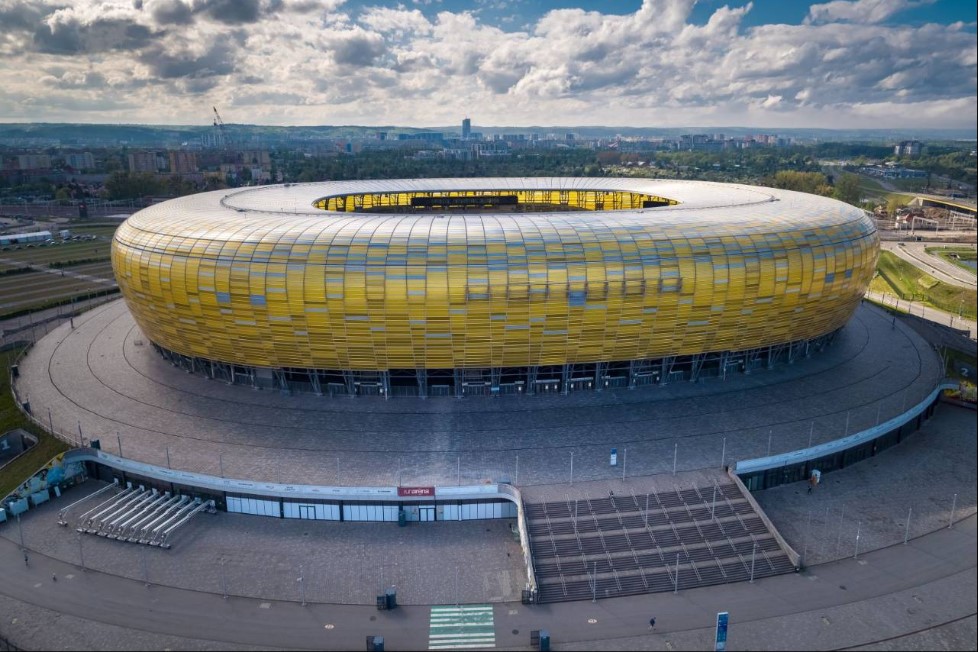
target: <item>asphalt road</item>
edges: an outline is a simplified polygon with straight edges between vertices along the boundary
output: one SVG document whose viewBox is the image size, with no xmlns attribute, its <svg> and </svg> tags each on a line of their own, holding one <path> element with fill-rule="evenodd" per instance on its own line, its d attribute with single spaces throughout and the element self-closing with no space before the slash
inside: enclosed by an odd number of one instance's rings
<svg viewBox="0 0 978 652">
<path fill-rule="evenodd" d="M 969 288 L 973 290 L 978 286 L 975 275 L 936 256 L 926 253 L 926 248 L 939 247 L 946 243 L 934 242 L 918 242 L 900 243 L 884 241 L 880 244 L 883 250 L 889 251 L 941 281 L 957 286 Z M 966 246 L 959 243 L 953 243 L 949 246 L 959 247 Z"/>
</svg>

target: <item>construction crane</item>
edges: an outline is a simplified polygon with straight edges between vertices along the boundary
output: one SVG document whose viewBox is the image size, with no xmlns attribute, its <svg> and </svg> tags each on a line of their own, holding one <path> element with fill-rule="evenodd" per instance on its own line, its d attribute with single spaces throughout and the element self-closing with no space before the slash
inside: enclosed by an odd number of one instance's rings
<svg viewBox="0 0 978 652">
<path fill-rule="evenodd" d="M 217 132 L 217 142 L 219 147 L 227 152 L 230 152 L 230 140 L 224 123 L 216 107 L 212 107 L 214 115 L 213 124 Z"/>
</svg>

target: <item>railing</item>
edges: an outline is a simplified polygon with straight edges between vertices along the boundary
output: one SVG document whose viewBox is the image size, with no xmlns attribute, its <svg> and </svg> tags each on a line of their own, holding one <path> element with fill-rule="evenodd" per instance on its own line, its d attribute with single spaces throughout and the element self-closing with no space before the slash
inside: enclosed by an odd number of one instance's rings
<svg viewBox="0 0 978 652">
<path fill-rule="evenodd" d="M 943 379 L 938 383 L 937 387 L 920 402 L 905 412 L 884 422 L 860 432 L 835 440 L 814 446 L 781 454 L 746 460 L 737 461 L 734 468 L 736 474 L 740 475 L 782 467 L 820 458 L 831 454 L 838 453 L 872 440 L 908 423 L 921 414 L 936 400 L 941 391 L 958 388 L 958 383 L 948 379 Z"/>
<path fill-rule="evenodd" d="M 498 493 L 509 499 L 517 505 L 517 512 L 518 514 L 517 525 L 519 531 L 521 547 L 523 551 L 527 574 L 528 589 L 531 591 L 531 596 L 537 593 L 537 583 L 532 558 L 529 536 L 526 525 L 526 518 L 521 493 L 515 486 L 508 484 L 500 484 L 498 487 Z"/>
</svg>

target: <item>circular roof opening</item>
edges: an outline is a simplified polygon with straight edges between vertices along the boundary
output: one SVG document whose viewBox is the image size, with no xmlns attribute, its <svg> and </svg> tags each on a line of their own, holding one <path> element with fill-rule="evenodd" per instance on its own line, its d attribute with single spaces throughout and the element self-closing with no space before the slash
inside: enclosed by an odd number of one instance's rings
<svg viewBox="0 0 978 652">
<path fill-rule="evenodd" d="M 494 212 L 519 213 L 630 210 L 677 205 L 679 201 L 655 195 L 625 190 L 544 188 L 528 189 L 481 189 L 425 190 L 406 190 L 387 192 L 344 193 L 321 198 L 314 203 L 318 209 L 334 212 L 382 213 L 490 213 Z"/>
</svg>

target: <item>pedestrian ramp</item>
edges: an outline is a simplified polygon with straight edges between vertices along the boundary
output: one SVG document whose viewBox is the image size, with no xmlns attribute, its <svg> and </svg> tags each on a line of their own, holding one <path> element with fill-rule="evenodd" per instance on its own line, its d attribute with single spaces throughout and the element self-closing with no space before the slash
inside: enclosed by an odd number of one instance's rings
<svg viewBox="0 0 978 652">
<path fill-rule="evenodd" d="M 449 606 L 431 606 L 429 637 L 429 650 L 488 649 L 495 647 L 493 605 L 451 605 Z"/>
</svg>

